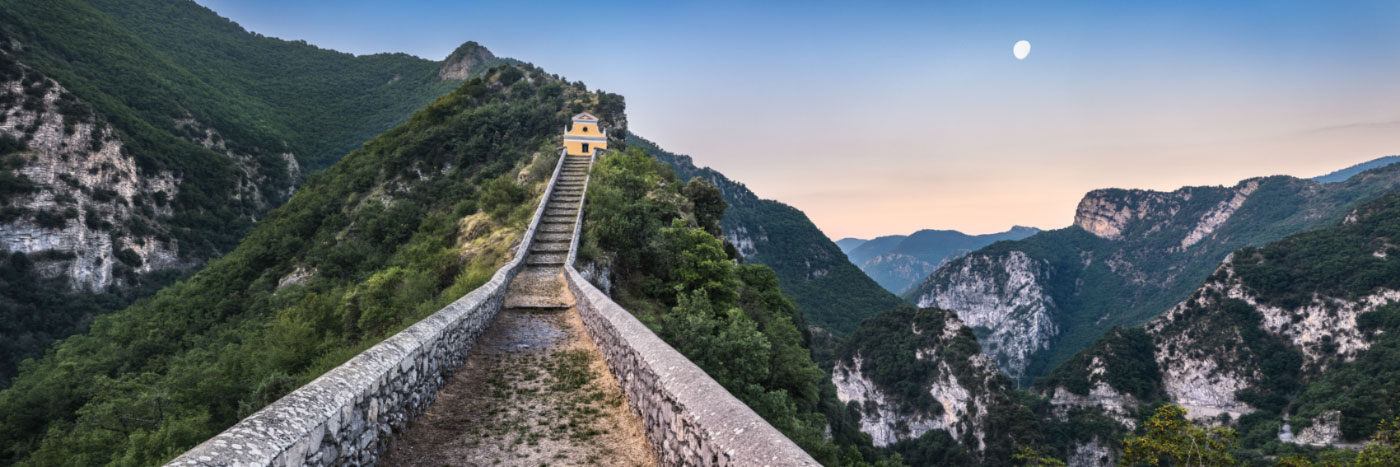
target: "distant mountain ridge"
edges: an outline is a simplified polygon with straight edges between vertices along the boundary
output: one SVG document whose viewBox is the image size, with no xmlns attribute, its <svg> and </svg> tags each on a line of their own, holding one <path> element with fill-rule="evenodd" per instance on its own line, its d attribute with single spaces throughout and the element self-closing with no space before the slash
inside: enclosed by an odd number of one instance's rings
<svg viewBox="0 0 1400 467">
<path fill-rule="evenodd" d="M 846 253 L 868 241 L 867 239 L 852 238 L 848 238 L 839 239 L 835 242 L 842 252 Z"/>
<path fill-rule="evenodd" d="M 1015 226 L 1007 231 L 993 234 L 970 235 L 954 230 L 921 230 L 909 235 L 884 236 L 862 242 L 846 252 L 849 260 L 888 291 L 895 293 L 902 293 L 923 280 L 939 266 L 964 254 L 1002 240 L 1020 240 L 1041 231 L 1033 227 Z"/>
<path fill-rule="evenodd" d="M 1328 174 L 1312 178 L 1311 180 L 1323 183 L 1332 183 L 1344 181 L 1362 172 L 1372 169 L 1386 166 L 1400 162 L 1400 155 L 1393 155 L 1375 159 L 1332 172 Z"/>
</svg>

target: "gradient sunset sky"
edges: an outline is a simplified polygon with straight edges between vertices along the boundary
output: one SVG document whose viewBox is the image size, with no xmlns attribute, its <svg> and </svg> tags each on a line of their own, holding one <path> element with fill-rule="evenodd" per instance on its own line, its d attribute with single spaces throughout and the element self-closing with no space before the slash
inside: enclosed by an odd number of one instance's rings
<svg viewBox="0 0 1400 467">
<path fill-rule="evenodd" d="M 1056 229 L 1070 224 L 1081 195 L 1095 188 L 1115 187 L 1169 190 L 1185 185 L 1231 185 L 1247 177 L 1278 174 L 1313 176 L 1385 155 L 1400 154 L 1400 2 L 1182 1 L 1060 2 L 525 2 L 266 0 L 196 0 L 254 32 L 353 53 L 404 52 L 440 61 L 463 41 L 476 40 L 500 56 L 518 58 L 592 87 L 626 95 L 630 130 L 744 183 L 760 195 L 801 208 L 832 239 L 909 233 L 927 227 L 985 234 L 1017 224 Z M 1022 39 L 1033 45 L 1025 61 L 1012 57 L 1012 45 Z"/>
</svg>

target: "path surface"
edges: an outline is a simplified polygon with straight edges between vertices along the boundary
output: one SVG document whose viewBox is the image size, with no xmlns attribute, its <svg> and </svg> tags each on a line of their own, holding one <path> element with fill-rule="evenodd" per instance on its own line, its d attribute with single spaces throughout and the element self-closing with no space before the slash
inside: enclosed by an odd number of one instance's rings
<svg viewBox="0 0 1400 467">
<path fill-rule="evenodd" d="M 624 396 L 583 326 L 561 271 L 570 246 L 589 161 L 587 157 L 569 156 L 550 199 L 525 267 L 510 284 L 503 308 L 427 411 L 393 444 L 381 464 L 392 466 L 593 465 L 656 466 L 638 419 L 628 409 Z"/>
</svg>

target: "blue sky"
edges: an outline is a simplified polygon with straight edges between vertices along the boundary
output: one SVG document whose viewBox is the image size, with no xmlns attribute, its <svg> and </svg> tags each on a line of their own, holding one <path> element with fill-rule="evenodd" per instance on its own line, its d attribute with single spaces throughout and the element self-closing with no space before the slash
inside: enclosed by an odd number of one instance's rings
<svg viewBox="0 0 1400 467">
<path fill-rule="evenodd" d="M 927 227 L 985 233 L 1020 224 L 1052 229 L 1070 224 L 1078 199 L 1088 190 L 1107 187 L 1173 189 L 1183 185 L 1229 185 L 1252 176 L 1279 174 L 1312 176 L 1400 150 L 1400 2 L 1176 1 L 1070 2 L 509 2 L 261 0 L 196 0 L 252 31 L 353 53 L 402 52 L 439 60 L 462 42 L 474 39 L 499 55 L 519 58 L 593 87 L 626 95 L 631 130 L 748 184 L 755 192 L 802 208 L 832 238 L 905 233 Z M 1030 57 L 1016 61 L 1010 50 L 1018 39 L 1032 42 Z"/>
</svg>

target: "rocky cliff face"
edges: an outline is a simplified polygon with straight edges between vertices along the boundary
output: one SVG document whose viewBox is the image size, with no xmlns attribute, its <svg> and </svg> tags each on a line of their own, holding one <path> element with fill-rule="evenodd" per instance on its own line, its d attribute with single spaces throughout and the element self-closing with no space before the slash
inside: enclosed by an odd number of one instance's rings
<svg viewBox="0 0 1400 467">
<path fill-rule="evenodd" d="M 1188 417 L 1195 419 L 1209 419 L 1225 413 L 1235 417 L 1254 411 L 1250 406 L 1238 399 L 1237 393 L 1259 382 L 1263 376 L 1258 369 L 1257 357 L 1248 352 L 1239 329 L 1208 316 L 1201 316 L 1200 310 L 1221 305 L 1221 291 L 1233 288 L 1227 280 L 1214 280 L 1203 285 L 1197 294 L 1146 326 L 1155 344 L 1154 358 L 1162 373 L 1162 387 L 1168 399 L 1188 410 Z M 1229 272 L 1228 260 L 1221 270 Z"/>
<path fill-rule="evenodd" d="M 985 390 L 974 392 L 981 381 L 961 382 L 937 347 L 917 349 L 915 358 L 936 363 L 935 375 L 921 387 L 937 405 L 930 407 L 909 407 L 884 391 L 861 372 L 863 361 L 858 355 L 838 363 L 833 373 L 838 397 L 844 403 L 854 402 L 862 406 L 861 431 L 871 435 L 875 446 L 886 446 L 905 439 L 915 439 L 932 430 L 944 430 L 976 442 L 968 447 L 978 450 L 985 448 L 985 418 L 989 401 Z M 978 355 L 970 363 L 979 370 L 996 371 L 989 361 Z M 952 339 L 958 330 L 951 327 L 944 330 L 945 338 Z M 975 388 L 971 391 L 964 383 Z"/>
<path fill-rule="evenodd" d="M 0 250 L 28 254 L 47 277 L 67 277 L 74 288 L 92 291 L 131 284 L 138 275 L 192 263 L 182 258 L 170 224 L 182 181 L 180 175 L 169 170 L 142 168 L 122 134 L 107 123 L 106 118 L 55 81 L 4 55 L 9 73 L 0 88 L 0 137 L 11 141 L 5 163 L 22 188 L 7 192 L 0 221 Z M 289 197 L 300 170 L 291 152 L 278 156 L 284 167 L 269 167 L 259 161 L 259 156 L 232 151 L 223 135 L 192 117 L 172 120 L 174 132 L 227 158 L 238 171 L 228 202 L 245 206 L 248 219 Z"/>
<path fill-rule="evenodd" d="M 883 313 L 866 321 L 846 344 L 832 374 L 838 397 L 843 403 L 853 404 L 860 409 L 860 429 L 871 436 L 876 446 L 889 446 L 902 441 L 916 439 L 931 431 L 944 430 L 970 452 L 979 454 L 994 446 L 1004 450 L 1011 435 L 1006 428 L 993 426 L 995 420 L 1017 418 L 1006 414 L 1016 404 L 1009 395 L 1013 386 L 1010 380 L 997 372 L 992 360 L 980 353 L 971 330 L 949 311 L 933 308 L 919 310 L 905 307 Z"/>
<path fill-rule="evenodd" d="M 1230 218 L 1259 187 L 1262 179 L 1244 180 L 1228 190 L 1215 187 L 1187 187 L 1171 192 L 1111 189 L 1091 191 L 1082 199 L 1076 210 L 1074 225 L 1098 237 L 1111 240 L 1124 240 L 1129 236 L 1140 238 L 1159 232 L 1177 231 L 1175 236 L 1180 235 L 1179 250 L 1185 250 L 1213 233 Z M 1208 209 L 1201 211 L 1201 197 L 1209 198 Z M 1189 226 L 1189 230 L 1183 230 L 1178 226 Z"/>
<path fill-rule="evenodd" d="M 1257 328 L 1299 354 L 1301 360 L 1298 370 L 1307 374 L 1321 374 L 1331 365 L 1352 360 L 1370 348 L 1370 338 L 1358 328 L 1359 316 L 1400 300 L 1400 291 L 1382 288 L 1357 297 L 1334 297 L 1315 295 L 1299 305 L 1287 307 L 1269 304 L 1238 278 L 1232 259 L 1227 259 L 1210 281 L 1203 285 L 1194 296 L 1146 326 L 1156 345 L 1156 361 L 1162 369 L 1163 388 L 1170 399 L 1187 409 L 1193 418 L 1210 418 L 1226 412 L 1236 417 L 1258 409 L 1239 397 L 1242 391 L 1253 390 L 1268 377 L 1261 362 L 1271 356 L 1261 354 L 1245 335 L 1256 329 L 1243 329 L 1221 318 L 1222 308 L 1231 306 L 1257 317 Z"/>
<path fill-rule="evenodd" d="M 487 49 L 474 42 L 466 42 L 457 48 L 444 62 L 438 73 L 439 78 L 443 80 L 466 80 L 473 76 L 478 75 L 488 67 L 498 63 L 499 59 Z"/>
<path fill-rule="evenodd" d="M 917 306 L 934 307 L 957 311 L 959 318 L 976 332 L 984 353 L 992 358 L 1002 370 L 1014 378 L 1023 377 L 1031 353 L 1047 348 L 1050 340 L 1058 331 L 1052 319 L 1055 303 L 1041 284 L 1046 278 L 1047 272 L 1044 264 L 1019 251 L 1012 251 L 1004 255 L 971 255 L 956 262 L 956 266 L 939 269 L 930 279 L 932 288 L 917 298 Z"/>
<path fill-rule="evenodd" d="M 25 253 L 34 260 L 39 271 L 49 277 L 69 276 L 73 287 L 94 291 L 128 282 L 136 275 L 178 265 L 178 246 L 161 222 L 172 214 L 170 203 L 179 192 L 179 177 L 174 173 L 141 171 L 117 133 L 91 110 L 59 84 L 15 63 L 16 72 L 0 85 L 0 138 L 11 140 L 10 154 L 3 156 L 18 186 L 6 195 L 0 221 L 0 251 Z"/>
</svg>

